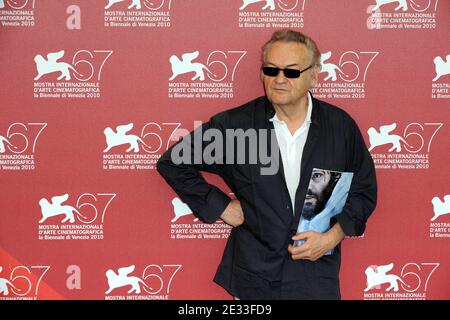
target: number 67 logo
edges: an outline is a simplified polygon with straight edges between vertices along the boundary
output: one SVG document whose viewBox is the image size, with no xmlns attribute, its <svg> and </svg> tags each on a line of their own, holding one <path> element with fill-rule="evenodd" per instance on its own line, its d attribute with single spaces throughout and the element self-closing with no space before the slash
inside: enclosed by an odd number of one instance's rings
<svg viewBox="0 0 450 320">
<path fill-rule="evenodd" d="M 10 292 L 17 296 L 26 296 L 30 294 L 36 297 L 38 296 L 40 284 L 42 279 L 47 272 L 50 268 L 50 266 L 16 266 L 11 272 L 8 278 L 0 277 L 0 294 L 4 294 L 2 295 L 5 296 L 11 295 Z M 2 266 L 0 266 L 0 274 L 2 271 Z M 41 271 L 38 277 L 35 275 Z"/>
<path fill-rule="evenodd" d="M 31 123 L 23 124 L 25 123 L 16 122 L 9 126 L 6 133 L 6 137 L 0 136 L 0 153 L 4 153 L 7 150 L 13 153 L 21 154 L 27 151 L 33 153 L 35 152 L 36 145 L 39 137 L 42 132 L 46 127 L 48 123 Z M 31 147 L 31 150 L 28 148 Z"/>
<path fill-rule="evenodd" d="M 415 292 L 422 288 L 421 291 L 426 292 L 429 280 L 434 271 L 439 267 L 440 263 L 423 263 L 419 264 L 410 262 L 404 265 L 399 276 L 395 274 L 387 274 L 394 268 L 394 263 L 379 266 L 373 265 L 366 268 L 365 273 L 366 274 L 367 286 L 364 290 L 366 292 L 373 289 L 380 289 L 381 284 L 390 284 L 384 291 L 389 291 L 393 289 L 396 293 L 399 289 L 399 285 L 404 291 L 411 292 Z M 432 268 L 428 271 L 423 270 L 426 268 Z M 422 280 L 426 277 L 425 282 Z M 424 285 L 422 286 L 423 281 Z"/>
<path fill-rule="evenodd" d="M 39 202 L 41 209 L 42 218 L 39 223 L 45 222 L 48 218 L 60 215 L 65 215 L 61 223 L 68 221 L 71 223 L 75 223 L 75 216 L 83 223 L 87 224 L 91 223 L 97 219 L 100 211 L 102 212 L 101 217 L 101 223 L 104 223 L 107 208 L 116 195 L 117 194 L 97 194 L 97 198 L 94 194 L 89 193 L 85 193 L 78 197 L 76 207 L 63 203 L 68 200 L 69 196 L 67 193 L 59 196 L 53 196 L 49 201 L 45 198 L 41 198 Z M 101 202 L 99 200 L 104 197 L 110 198 L 109 199 L 106 204 L 101 204 L 103 206 L 103 210 L 98 208 Z"/>
</svg>

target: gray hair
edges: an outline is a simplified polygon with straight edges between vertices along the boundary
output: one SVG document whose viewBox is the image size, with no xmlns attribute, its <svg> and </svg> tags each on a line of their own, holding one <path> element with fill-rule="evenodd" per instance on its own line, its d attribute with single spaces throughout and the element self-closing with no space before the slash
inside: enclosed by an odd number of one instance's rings
<svg viewBox="0 0 450 320">
<path fill-rule="evenodd" d="M 321 54 L 314 40 L 313 40 L 308 36 L 300 32 L 289 29 L 283 29 L 277 31 L 273 33 L 271 39 L 264 44 L 262 48 L 262 60 L 265 64 L 267 50 L 271 47 L 273 43 L 278 42 L 292 42 L 304 44 L 307 48 L 310 56 L 310 60 L 314 66 L 318 66 L 320 69 L 321 65 L 320 61 L 321 59 Z"/>
</svg>

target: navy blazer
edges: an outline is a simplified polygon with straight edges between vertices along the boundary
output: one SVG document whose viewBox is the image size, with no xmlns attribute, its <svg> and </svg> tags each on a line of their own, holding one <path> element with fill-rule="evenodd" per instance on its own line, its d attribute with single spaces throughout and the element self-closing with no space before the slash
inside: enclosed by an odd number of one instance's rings
<svg viewBox="0 0 450 320">
<path fill-rule="evenodd" d="M 297 228 L 313 167 L 354 173 L 348 197 L 342 213 L 333 218 L 332 223 L 338 221 L 347 236 L 358 236 L 363 234 L 367 220 L 375 208 L 377 196 L 377 184 L 373 161 L 355 121 L 342 109 L 314 98 L 310 126 L 302 157 L 300 181 L 296 193 L 295 208 L 293 212 L 279 152 L 275 157 L 279 162 L 279 171 L 273 175 L 260 175 L 260 169 L 265 166 L 259 162 L 255 164 L 200 163 L 196 164 L 174 164 L 171 158 L 172 147 L 162 155 L 157 165 L 158 171 L 181 198 L 203 222 L 215 223 L 231 200 L 228 195 L 215 186 L 207 183 L 201 175 L 201 170 L 219 175 L 231 189 L 241 204 L 245 219 L 244 223 L 232 230 L 214 280 L 231 294 L 242 299 L 339 299 L 340 245 L 329 255 L 323 257 L 314 262 L 306 260 L 293 261 L 287 249 Z M 271 129 L 272 139 L 274 134 L 271 119 L 276 112 L 267 97 L 260 97 L 239 107 L 219 113 L 201 126 L 202 132 L 212 127 L 224 133 L 226 129 Z M 177 143 L 193 144 L 194 139 L 191 131 L 190 138 Z M 210 143 L 203 141 L 202 150 Z M 222 154 L 225 160 L 226 152 L 225 147 Z M 268 139 L 268 151 L 272 140 Z M 196 151 L 191 147 L 193 158 Z"/>
</svg>

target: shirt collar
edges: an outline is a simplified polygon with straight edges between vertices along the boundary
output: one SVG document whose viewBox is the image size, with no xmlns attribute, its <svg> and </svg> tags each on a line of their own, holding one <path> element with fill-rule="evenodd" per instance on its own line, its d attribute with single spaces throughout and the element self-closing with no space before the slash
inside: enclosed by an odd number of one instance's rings
<svg viewBox="0 0 450 320">
<path fill-rule="evenodd" d="M 307 114 L 303 125 L 307 125 L 311 123 L 312 107 L 313 109 L 312 98 L 310 92 L 308 92 L 307 95 L 307 101 L 308 99 L 307 106 Z M 268 120 L 272 122 L 284 123 L 284 121 L 280 120 L 275 112 L 275 115 Z"/>
</svg>

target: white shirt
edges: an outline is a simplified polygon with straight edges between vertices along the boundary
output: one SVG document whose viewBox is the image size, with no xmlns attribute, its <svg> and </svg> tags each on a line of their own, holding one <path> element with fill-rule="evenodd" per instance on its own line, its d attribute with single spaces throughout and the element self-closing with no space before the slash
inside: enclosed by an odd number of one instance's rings
<svg viewBox="0 0 450 320">
<path fill-rule="evenodd" d="M 307 114 L 304 122 L 292 135 L 288 128 L 286 123 L 278 118 L 277 114 L 269 120 L 273 123 L 281 155 L 286 183 L 292 204 L 293 212 L 295 212 L 295 195 L 299 183 L 300 177 L 301 163 L 303 151 L 306 141 L 311 121 L 312 105 L 312 99 L 308 91 L 308 97 Z"/>
</svg>

